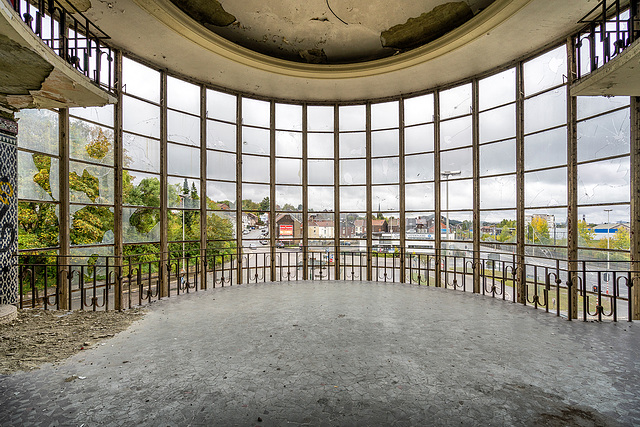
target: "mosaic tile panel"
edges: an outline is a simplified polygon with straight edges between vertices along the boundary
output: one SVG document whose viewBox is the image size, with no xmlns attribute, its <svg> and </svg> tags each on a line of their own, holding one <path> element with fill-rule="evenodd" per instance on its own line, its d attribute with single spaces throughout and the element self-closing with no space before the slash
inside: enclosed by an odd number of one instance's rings
<svg viewBox="0 0 640 427">
<path fill-rule="evenodd" d="M 18 296 L 18 280 L 14 256 L 17 251 L 18 214 L 17 201 L 18 194 L 17 187 L 17 125 L 13 126 L 4 118 L 0 126 L 0 304 L 13 304 L 17 302 Z"/>
</svg>

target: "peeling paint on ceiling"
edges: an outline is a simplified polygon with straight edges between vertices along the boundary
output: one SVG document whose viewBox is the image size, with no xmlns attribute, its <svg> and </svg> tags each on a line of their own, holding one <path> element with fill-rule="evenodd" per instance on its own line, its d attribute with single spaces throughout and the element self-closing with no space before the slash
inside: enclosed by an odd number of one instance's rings
<svg viewBox="0 0 640 427">
<path fill-rule="evenodd" d="M 424 0 L 397 2 L 389 2 L 385 0 L 310 0 L 303 2 L 291 0 L 170 0 L 193 19 L 217 34 L 241 46 L 269 56 L 299 62 L 336 64 L 362 62 L 390 56 L 398 52 L 417 47 L 435 39 L 459 26 L 488 6 L 494 0 L 469 0 L 454 2 L 442 0 Z"/>
</svg>

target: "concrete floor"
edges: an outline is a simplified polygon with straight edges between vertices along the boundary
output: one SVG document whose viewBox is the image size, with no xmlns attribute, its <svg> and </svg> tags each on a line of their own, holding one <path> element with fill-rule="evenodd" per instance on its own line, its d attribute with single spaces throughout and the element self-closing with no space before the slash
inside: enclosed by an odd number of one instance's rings
<svg viewBox="0 0 640 427">
<path fill-rule="evenodd" d="M 227 287 L 181 296 L 153 304 L 145 318 L 103 345 L 77 355 L 58 366 L 47 365 L 39 370 L 0 377 L 0 425 L 238 425 L 242 426 L 301 425 L 343 426 L 360 425 L 640 425 L 640 328 L 637 323 L 594 323 L 570 322 L 528 307 L 467 293 L 408 285 L 359 282 L 291 282 Z M 73 374 L 84 379 L 65 382 Z"/>
</svg>

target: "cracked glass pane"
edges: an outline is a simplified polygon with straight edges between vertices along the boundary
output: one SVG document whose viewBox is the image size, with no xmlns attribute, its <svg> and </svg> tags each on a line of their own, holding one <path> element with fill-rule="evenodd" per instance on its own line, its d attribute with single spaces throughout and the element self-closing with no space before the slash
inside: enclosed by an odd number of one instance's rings
<svg viewBox="0 0 640 427">
<path fill-rule="evenodd" d="M 220 92 L 209 89 L 206 89 L 206 99 L 207 117 L 234 123 L 236 122 L 237 96 Z"/>
<path fill-rule="evenodd" d="M 70 226 L 69 235 L 71 246 L 102 244 L 114 244 L 114 218 L 113 207 L 107 206 L 87 206 L 71 204 L 69 208 L 70 210 Z"/>
<path fill-rule="evenodd" d="M 563 206 L 567 204 L 567 168 L 559 168 L 535 172 L 525 173 L 525 206 L 530 207 L 557 206 Z"/>
<path fill-rule="evenodd" d="M 160 171 L 160 141 L 131 134 L 123 132 L 123 145 L 124 157 L 123 166 L 127 168 L 159 173 Z"/>
<path fill-rule="evenodd" d="M 631 141 L 629 110 L 623 109 L 612 113 L 600 116 L 578 123 L 577 127 L 578 137 L 578 162 L 630 153 L 630 139 Z"/>
<path fill-rule="evenodd" d="M 191 113 L 196 115 L 200 115 L 200 110 L 201 92 L 200 87 L 191 83 L 169 76 L 167 78 L 167 106 L 170 108 Z"/>
<path fill-rule="evenodd" d="M 558 128 L 524 137 L 524 162 L 525 170 L 529 170 L 555 166 L 560 166 L 567 163 L 567 131 L 566 127 Z M 553 156 L 548 154 L 553 152 Z"/>
<path fill-rule="evenodd" d="M 15 118 L 19 120 L 18 147 L 53 155 L 57 155 L 59 150 L 59 144 L 58 113 L 54 111 L 33 109 L 31 110 L 23 110 L 15 114 Z"/>
<path fill-rule="evenodd" d="M 564 86 L 525 100 L 524 103 L 524 129 L 525 133 L 529 133 L 561 125 L 566 124 L 566 88 Z"/>
<path fill-rule="evenodd" d="M 562 45 L 561 46 L 524 63 L 523 66 L 525 97 L 527 96 L 564 83 L 567 72 L 566 46 Z"/>
<path fill-rule="evenodd" d="M 479 109 L 482 111 L 494 107 L 515 101 L 516 89 L 515 67 L 489 77 L 479 80 L 478 86 L 479 96 Z"/>
<path fill-rule="evenodd" d="M 579 96 L 577 99 L 577 119 L 579 120 L 602 113 L 625 106 L 629 106 L 630 99 L 629 97 L 617 96 L 612 97 L 598 96 Z"/>
<path fill-rule="evenodd" d="M 206 121 L 207 131 L 207 148 L 228 151 L 236 153 L 236 126 L 234 125 L 208 120 Z"/>
<path fill-rule="evenodd" d="M 471 83 L 459 86 L 440 92 L 440 119 L 442 120 L 453 117 L 471 114 L 472 96 L 472 86 Z"/>
<path fill-rule="evenodd" d="M 302 202 L 303 198 L 301 186 L 284 186 L 278 185 L 276 188 L 276 209 L 286 211 L 302 211 Z"/>
<path fill-rule="evenodd" d="M 630 161 L 629 157 L 622 157 L 613 159 L 583 164 L 578 166 L 578 204 L 608 203 L 621 202 L 629 202 L 630 198 Z"/>
<path fill-rule="evenodd" d="M 405 126 L 433 122 L 434 120 L 434 94 L 427 94 L 421 96 L 410 98 L 404 100 L 404 122 Z"/>
<path fill-rule="evenodd" d="M 95 163 L 113 166 L 114 162 L 114 137 L 113 130 L 109 128 L 97 125 L 81 120 L 69 118 L 69 127 L 70 158 Z"/>
<path fill-rule="evenodd" d="M 18 250 L 55 247 L 59 245 L 59 205 L 55 203 L 43 203 L 18 201 L 18 216 L 19 220 L 18 229 Z"/>
<path fill-rule="evenodd" d="M 200 146 L 200 118 L 195 116 L 178 112 L 171 110 L 167 110 L 167 137 L 169 141 L 195 146 Z"/>
<path fill-rule="evenodd" d="M 482 176 L 507 173 L 516 172 L 516 147 L 515 140 L 508 140 L 500 142 L 481 145 L 479 149 L 480 157 L 480 175 Z"/>
<path fill-rule="evenodd" d="M 169 143 L 167 145 L 167 172 L 170 174 L 191 177 L 200 177 L 200 149 Z"/>
<path fill-rule="evenodd" d="M 455 119 L 441 122 L 440 127 L 440 149 L 448 149 L 466 146 L 470 146 L 472 143 L 472 116 Z"/>
<path fill-rule="evenodd" d="M 123 89 L 127 94 L 135 95 L 156 103 L 160 103 L 160 72 L 152 69 L 123 56 L 122 63 L 122 69 Z"/>
<path fill-rule="evenodd" d="M 434 156 L 433 152 L 428 154 L 424 154 L 407 156 L 405 158 L 405 182 L 434 181 Z"/>
<path fill-rule="evenodd" d="M 44 154 L 32 153 L 18 151 L 18 181 L 17 190 L 19 199 L 37 200 L 44 201 L 52 201 L 59 200 L 59 160 Z"/>
<path fill-rule="evenodd" d="M 207 150 L 207 179 L 221 180 L 236 181 L 236 155 L 233 153 L 220 152 Z"/>
<path fill-rule="evenodd" d="M 126 96 L 123 96 L 123 129 L 138 134 L 160 139 L 160 109 L 158 106 Z"/>
<path fill-rule="evenodd" d="M 113 127 L 114 123 L 114 105 L 110 104 L 102 107 L 87 107 L 69 108 L 69 115 L 95 122 L 108 127 Z"/>
<path fill-rule="evenodd" d="M 435 183 L 423 183 L 419 184 L 409 184 L 405 186 L 405 210 L 430 210 L 435 209 L 435 196 L 434 191 L 435 187 Z"/>
<path fill-rule="evenodd" d="M 427 124 L 429 125 L 424 125 L 405 128 L 405 154 L 409 154 L 434 151 L 434 124 Z"/>
<path fill-rule="evenodd" d="M 160 240 L 160 209 L 130 208 L 122 208 L 122 226 L 124 243 L 134 243 L 155 242 Z"/>
<path fill-rule="evenodd" d="M 69 185 L 70 189 L 69 200 L 76 203 L 97 204 L 113 204 L 114 196 L 114 172 L 113 168 L 70 161 L 69 164 Z"/>
<path fill-rule="evenodd" d="M 131 171 L 127 170 L 123 170 L 123 205 L 151 207 L 160 207 L 160 177 L 156 175 Z"/>
<path fill-rule="evenodd" d="M 502 176 L 480 179 L 480 209 L 507 208 L 516 207 L 516 175 L 505 175 L 507 176 Z"/>
</svg>

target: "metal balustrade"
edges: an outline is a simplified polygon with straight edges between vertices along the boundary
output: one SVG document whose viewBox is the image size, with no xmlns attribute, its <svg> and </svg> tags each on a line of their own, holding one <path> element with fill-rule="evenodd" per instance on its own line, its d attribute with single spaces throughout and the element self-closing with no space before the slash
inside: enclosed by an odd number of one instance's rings
<svg viewBox="0 0 640 427">
<path fill-rule="evenodd" d="M 475 293 L 513 303 L 517 303 L 573 320 L 594 321 L 632 319 L 631 289 L 640 276 L 637 263 L 626 261 L 573 261 L 528 257 L 529 262 L 519 265 L 516 254 L 480 251 L 475 258 L 472 250 L 433 250 L 421 253 L 409 251 L 380 252 L 378 248 L 340 250 L 337 255 L 333 249 L 307 247 L 294 250 L 279 249 L 275 251 L 235 253 L 219 253 L 210 250 L 194 255 L 177 252 L 122 257 L 95 257 L 83 258 L 22 254 L 18 255 L 20 308 L 66 309 L 71 310 L 102 310 L 127 309 L 182 294 L 241 284 L 318 280 L 363 281 L 412 284 Z M 525 283 L 518 283 L 518 268 L 525 268 Z"/>
</svg>

